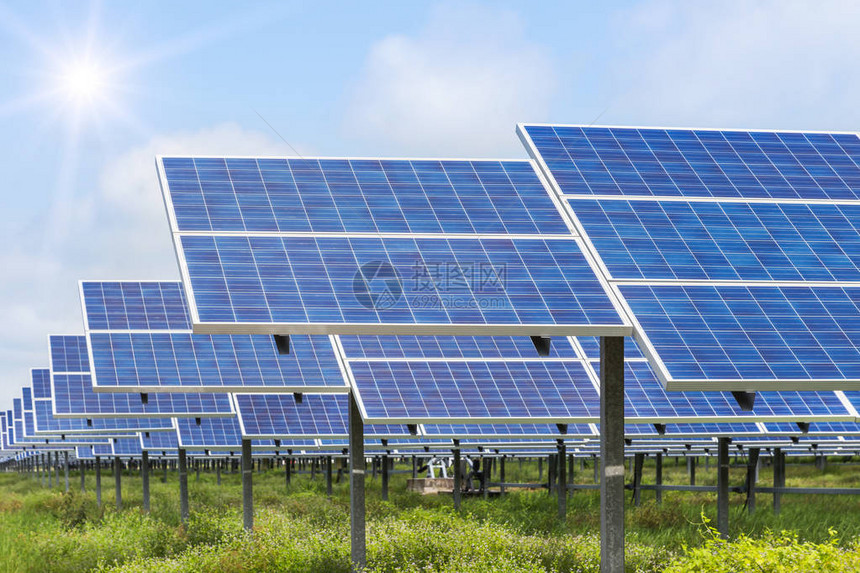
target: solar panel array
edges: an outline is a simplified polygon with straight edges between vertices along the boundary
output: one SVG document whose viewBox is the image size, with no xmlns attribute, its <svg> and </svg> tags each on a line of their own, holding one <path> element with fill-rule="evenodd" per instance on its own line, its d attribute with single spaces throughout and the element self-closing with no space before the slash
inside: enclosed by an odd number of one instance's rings
<svg viewBox="0 0 860 573">
<path fill-rule="evenodd" d="M 520 125 L 518 133 L 565 205 L 570 219 L 598 260 L 603 276 L 621 296 L 634 321 L 637 339 L 666 386 L 676 389 L 856 389 L 860 381 L 860 319 L 856 284 L 860 254 L 858 227 L 860 220 L 860 140 L 855 134 L 598 127 L 551 125 Z"/>
</svg>

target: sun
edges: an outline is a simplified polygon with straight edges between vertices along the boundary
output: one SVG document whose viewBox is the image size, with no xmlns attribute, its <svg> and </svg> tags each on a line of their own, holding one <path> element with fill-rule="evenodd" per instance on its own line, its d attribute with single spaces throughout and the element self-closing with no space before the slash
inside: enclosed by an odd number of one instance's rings
<svg viewBox="0 0 860 573">
<path fill-rule="evenodd" d="M 105 97 L 108 86 L 107 74 L 103 66 L 91 61 L 79 61 L 71 64 L 62 72 L 60 79 L 60 86 L 61 90 L 71 102 L 78 104 L 88 104 Z"/>
</svg>

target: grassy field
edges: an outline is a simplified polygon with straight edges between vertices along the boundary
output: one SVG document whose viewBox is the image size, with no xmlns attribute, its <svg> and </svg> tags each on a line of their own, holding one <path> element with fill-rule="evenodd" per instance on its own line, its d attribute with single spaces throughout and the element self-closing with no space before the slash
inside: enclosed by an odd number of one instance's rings
<svg viewBox="0 0 860 573">
<path fill-rule="evenodd" d="M 70 494 L 45 487 L 28 475 L 0 473 L 0 572 L 39 571 L 61 572 L 100 571 L 209 571 L 222 573 L 254 571 L 349 571 L 348 491 L 345 483 L 336 484 L 332 499 L 326 498 L 324 476 L 297 475 L 288 489 L 282 470 L 254 474 L 255 532 L 247 535 L 241 528 L 241 490 L 239 474 L 225 473 L 220 487 L 212 474 L 202 474 L 198 483 L 191 471 L 189 479 L 192 520 L 184 527 L 179 522 L 178 478 L 174 471 L 163 484 L 160 470 L 152 475 L 152 512 L 148 515 L 141 513 L 141 482 L 136 473 L 123 475 L 123 512 L 114 511 L 113 479 L 106 469 L 103 473 L 103 508 L 96 507 L 92 471 L 87 474 L 87 494 L 79 494 L 79 474 L 72 473 Z M 499 499 L 465 498 L 461 513 L 454 512 L 450 496 L 419 496 L 405 491 L 405 474 L 392 475 L 389 501 L 381 502 L 379 480 L 368 479 L 368 570 L 381 572 L 598 571 L 598 496 L 592 491 L 577 492 L 570 498 L 566 523 L 557 521 L 555 500 L 542 491 L 515 491 Z M 784 495 L 781 515 L 772 515 L 770 495 L 758 495 L 758 511 L 750 517 L 743 507 L 743 495 L 731 494 L 731 540 L 725 544 L 713 535 L 706 522 L 715 518 L 715 494 L 664 493 L 664 503 L 657 507 L 653 492 L 643 492 L 642 506 L 627 510 L 627 559 L 629 571 L 860 571 L 860 497 Z M 823 472 L 810 464 L 788 466 L 787 486 L 860 486 L 860 466 L 830 463 Z M 507 481 L 537 481 L 537 464 L 508 462 Z M 664 466 L 664 483 L 687 483 L 686 468 L 669 460 Z M 699 465 L 697 484 L 715 484 L 716 474 L 713 463 L 709 471 Z M 576 472 L 576 483 L 592 483 L 592 469 Z M 741 466 L 731 471 L 731 483 L 742 484 L 745 471 Z M 643 483 L 653 483 L 654 466 L 646 463 Z M 762 486 L 772 482 L 770 470 L 764 467 L 759 478 Z"/>
</svg>

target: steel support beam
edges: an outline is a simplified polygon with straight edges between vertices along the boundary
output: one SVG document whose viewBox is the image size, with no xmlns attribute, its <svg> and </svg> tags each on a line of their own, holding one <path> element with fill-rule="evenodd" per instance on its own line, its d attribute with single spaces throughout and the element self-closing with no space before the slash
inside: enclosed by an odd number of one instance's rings
<svg viewBox="0 0 860 573">
<path fill-rule="evenodd" d="M 70 488 L 69 481 L 69 456 L 68 451 L 64 451 L 64 474 L 65 492 L 68 493 Z"/>
<path fill-rule="evenodd" d="M 380 460 L 381 466 L 381 492 L 382 500 L 387 502 L 389 495 L 388 497 L 389 481 L 389 458 L 387 455 L 383 455 Z"/>
<path fill-rule="evenodd" d="M 505 496 L 505 460 L 505 456 L 502 456 L 499 460 L 499 472 L 500 492 L 500 496 Z"/>
<path fill-rule="evenodd" d="M 354 572 L 363 571 L 366 565 L 365 493 L 364 424 L 353 393 L 350 393 L 348 414 L 349 428 L 350 488 L 350 526 L 351 548 L 351 567 Z"/>
<path fill-rule="evenodd" d="M 600 337 L 600 450 L 601 458 L 600 505 L 601 527 L 600 537 L 601 549 L 601 573 L 623 573 L 625 568 L 624 549 L 624 398 L 624 337 L 604 337 Z"/>
<path fill-rule="evenodd" d="M 243 526 L 246 531 L 252 531 L 254 514 L 253 511 L 253 486 L 252 482 L 253 476 L 253 467 L 251 439 L 242 439 L 241 444 L 242 470 L 242 488 L 243 510 Z"/>
<path fill-rule="evenodd" d="M 332 474 L 332 456 L 328 455 L 330 456 L 326 456 L 326 489 L 327 495 L 330 499 L 333 493 Z"/>
<path fill-rule="evenodd" d="M 717 495 L 717 530 L 724 539 L 728 538 L 729 524 L 729 438 L 721 437 L 718 440 L 718 477 L 717 484 L 718 488 Z"/>
<path fill-rule="evenodd" d="M 644 462 L 644 453 L 637 453 L 634 455 L 633 484 L 633 503 L 635 507 L 639 507 L 641 503 L 641 488 L 642 474 Z"/>
<path fill-rule="evenodd" d="M 80 474 L 81 488 L 81 494 L 85 493 L 85 468 L 86 462 L 83 460 L 79 460 L 78 462 Z"/>
<path fill-rule="evenodd" d="M 462 475 L 462 465 L 459 446 L 453 449 L 454 480 L 453 501 L 455 510 L 459 510 L 461 505 Z"/>
<path fill-rule="evenodd" d="M 781 448 L 775 448 L 773 456 L 773 483 L 774 489 L 785 487 L 785 458 Z M 773 511 L 775 515 L 779 515 L 781 508 L 781 493 L 776 490 L 773 494 Z"/>
<path fill-rule="evenodd" d="M 662 486 L 663 482 L 662 469 L 663 471 L 663 457 L 662 453 L 656 453 L 656 467 L 655 484 L 658 486 Z M 656 501 L 657 505 L 662 505 L 662 491 L 659 487 L 656 491 Z"/>
<path fill-rule="evenodd" d="M 556 468 L 557 466 L 557 493 L 558 517 L 561 523 L 566 523 L 567 497 L 566 455 L 566 446 L 563 440 L 559 439 L 557 443 Z"/>
<path fill-rule="evenodd" d="M 755 499 L 755 487 L 757 476 L 757 469 L 759 458 L 760 448 L 750 448 L 747 464 L 747 470 L 746 483 L 747 493 L 746 504 L 749 514 L 753 514 L 755 511 L 756 500 Z"/>
<path fill-rule="evenodd" d="M 102 504 L 101 479 L 101 460 L 99 456 L 95 456 L 95 461 L 96 483 L 96 490 L 97 505 L 100 509 Z"/>
</svg>

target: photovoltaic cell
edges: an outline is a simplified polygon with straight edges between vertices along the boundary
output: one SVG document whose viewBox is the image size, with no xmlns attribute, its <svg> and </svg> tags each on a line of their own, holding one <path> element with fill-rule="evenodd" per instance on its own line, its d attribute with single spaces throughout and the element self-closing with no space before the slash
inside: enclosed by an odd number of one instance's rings
<svg viewBox="0 0 860 573">
<path fill-rule="evenodd" d="M 860 380 L 860 307 L 860 289 L 844 287 L 682 286 L 621 285 L 620 289 L 648 338 L 661 357 L 670 375 L 676 379 L 704 380 L 715 379 L 809 380 L 813 379 Z"/>
<path fill-rule="evenodd" d="M 75 335 L 51 335 L 49 339 L 51 362 L 51 368 L 54 372 L 77 373 L 89 372 L 90 371 L 86 341 L 86 337 Z"/>
<path fill-rule="evenodd" d="M 720 203 L 707 202 L 590 200 L 575 199 L 570 203 L 592 242 L 614 279 L 752 280 L 799 281 L 858 281 L 860 275 L 860 205 Z"/>
<path fill-rule="evenodd" d="M 31 370 L 31 379 L 34 399 L 51 399 L 50 369 L 35 368 Z"/>
<path fill-rule="evenodd" d="M 860 199 L 860 139 L 853 134 L 767 132 L 525 125 L 518 128 L 521 134 L 526 133 L 563 193 L 579 195 L 602 195 L 801 199 Z"/>
<path fill-rule="evenodd" d="M 178 229 L 182 231 L 296 232 L 500 233 L 526 234 L 567 233 L 567 229 L 529 162 L 521 161 L 453 161 L 197 158 L 162 158 L 164 175 Z"/>
<path fill-rule="evenodd" d="M 131 456 L 138 457 L 142 454 L 141 444 L 139 438 L 136 436 L 129 438 L 115 438 L 112 440 L 113 448 L 113 456 Z"/>
<path fill-rule="evenodd" d="M 506 422 L 585 423 L 595 421 L 599 416 L 599 400 L 594 386 L 581 363 L 556 361 L 540 362 L 484 362 L 480 361 L 448 362 L 405 361 L 401 362 L 372 362 L 350 361 L 350 367 L 366 420 L 375 421 L 441 423 L 497 423 Z"/>
<path fill-rule="evenodd" d="M 177 433 L 175 430 L 168 432 L 143 432 L 139 433 L 142 450 L 177 450 L 179 446 Z"/>
<path fill-rule="evenodd" d="M 172 430 L 172 420 L 164 418 L 96 418 L 87 420 L 82 418 L 54 418 L 51 400 L 47 399 L 39 399 L 34 401 L 35 410 L 36 434 L 100 434 L 135 433 L 139 431 L 158 433 L 164 433 Z"/>
<path fill-rule="evenodd" d="M 431 437 L 436 436 L 457 437 L 492 436 L 490 437 L 519 436 L 532 437 L 537 436 L 558 438 L 562 437 L 558 428 L 551 424 L 424 424 L 422 427 L 424 435 Z M 594 430 L 588 424 L 569 424 L 566 435 L 571 436 L 596 436 Z"/>
</svg>

